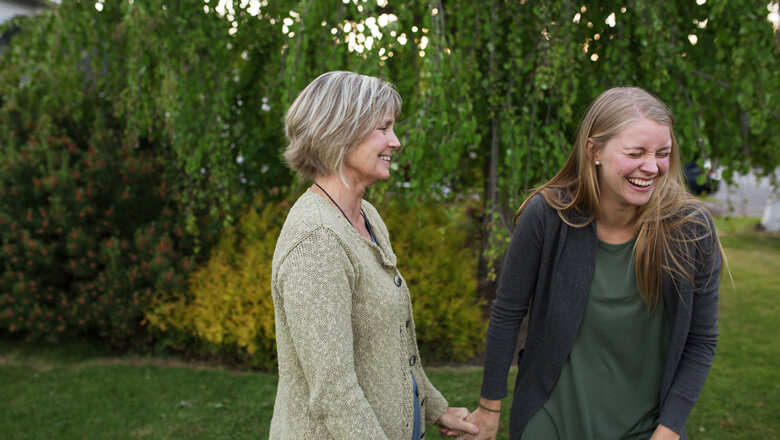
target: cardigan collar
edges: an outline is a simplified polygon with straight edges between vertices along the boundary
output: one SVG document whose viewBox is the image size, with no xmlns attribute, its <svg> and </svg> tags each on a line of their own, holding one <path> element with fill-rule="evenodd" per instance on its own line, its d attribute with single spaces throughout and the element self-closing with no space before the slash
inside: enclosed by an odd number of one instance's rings
<svg viewBox="0 0 780 440">
<path fill-rule="evenodd" d="M 307 189 L 305 195 L 316 200 L 321 207 L 338 219 L 339 232 L 345 234 L 345 238 L 369 247 L 375 253 L 385 266 L 395 267 L 397 259 L 392 249 L 389 238 L 381 218 L 373 206 L 364 200 L 361 200 L 363 214 L 365 215 L 371 225 L 377 243 L 375 244 L 358 233 L 354 226 L 346 219 L 342 213 L 327 200 L 310 189 Z"/>
</svg>

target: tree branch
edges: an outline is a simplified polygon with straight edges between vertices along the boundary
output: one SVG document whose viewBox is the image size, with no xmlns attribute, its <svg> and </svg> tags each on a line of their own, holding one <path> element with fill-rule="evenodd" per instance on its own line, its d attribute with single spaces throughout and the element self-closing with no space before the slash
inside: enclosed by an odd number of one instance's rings
<svg viewBox="0 0 780 440">
<path fill-rule="evenodd" d="M 724 81 L 714 78 L 712 75 L 693 69 L 690 72 L 697 76 L 713 81 L 717 82 L 720 85 L 726 89 L 730 89 L 731 88 L 729 84 Z"/>
</svg>

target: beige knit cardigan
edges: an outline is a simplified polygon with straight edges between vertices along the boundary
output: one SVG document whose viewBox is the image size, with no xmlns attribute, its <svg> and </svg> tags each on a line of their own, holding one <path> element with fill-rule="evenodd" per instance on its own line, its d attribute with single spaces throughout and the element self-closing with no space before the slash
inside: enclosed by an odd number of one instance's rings
<svg viewBox="0 0 780 440">
<path fill-rule="evenodd" d="M 293 205 L 280 234 L 273 257 L 272 282 L 279 370 L 279 380 L 270 433 L 270 439 L 361 439 L 388 439 L 409 440 L 412 434 L 413 412 L 413 389 L 411 374 L 416 378 L 425 422 L 432 423 L 444 413 L 448 403 L 429 381 L 421 366 L 409 293 L 406 282 L 398 271 L 385 224 L 374 207 L 366 201 L 362 202 L 363 210 L 372 227 L 377 245 L 360 236 L 339 211 L 319 195 L 307 190 Z"/>
</svg>

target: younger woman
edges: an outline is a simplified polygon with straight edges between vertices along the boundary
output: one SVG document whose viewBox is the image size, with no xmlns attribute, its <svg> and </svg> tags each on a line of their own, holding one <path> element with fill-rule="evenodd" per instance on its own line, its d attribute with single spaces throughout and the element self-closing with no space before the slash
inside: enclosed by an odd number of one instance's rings
<svg viewBox="0 0 780 440">
<path fill-rule="evenodd" d="M 581 125 L 576 143 L 563 168 L 549 181 L 536 189 L 520 208 L 491 315 L 486 346 L 485 365 L 480 405 L 470 418 L 480 427 L 479 439 L 496 437 L 501 401 L 507 394 L 507 377 L 522 320 L 529 315 L 529 328 L 525 348 L 518 355 L 518 369 L 510 418 L 510 439 L 532 439 L 685 439 L 685 422 L 699 395 L 711 366 L 717 339 L 717 303 L 722 251 L 709 212 L 684 187 L 671 113 L 657 98 L 638 88 L 613 88 L 600 95 L 591 105 Z"/>
</svg>

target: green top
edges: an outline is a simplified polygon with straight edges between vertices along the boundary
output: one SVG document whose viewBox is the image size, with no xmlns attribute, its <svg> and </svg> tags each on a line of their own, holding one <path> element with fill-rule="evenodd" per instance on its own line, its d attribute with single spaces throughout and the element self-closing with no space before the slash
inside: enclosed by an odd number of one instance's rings
<svg viewBox="0 0 780 440">
<path fill-rule="evenodd" d="M 522 439 L 571 439 L 586 440 L 615 439 L 649 439 L 657 425 L 660 387 L 670 335 L 670 325 L 662 304 L 650 312 L 639 292 L 634 269 L 633 249 L 635 238 L 626 243 L 615 245 L 599 241 L 595 270 L 583 319 L 569 357 L 547 402 L 531 419 L 524 430 Z"/>
</svg>

